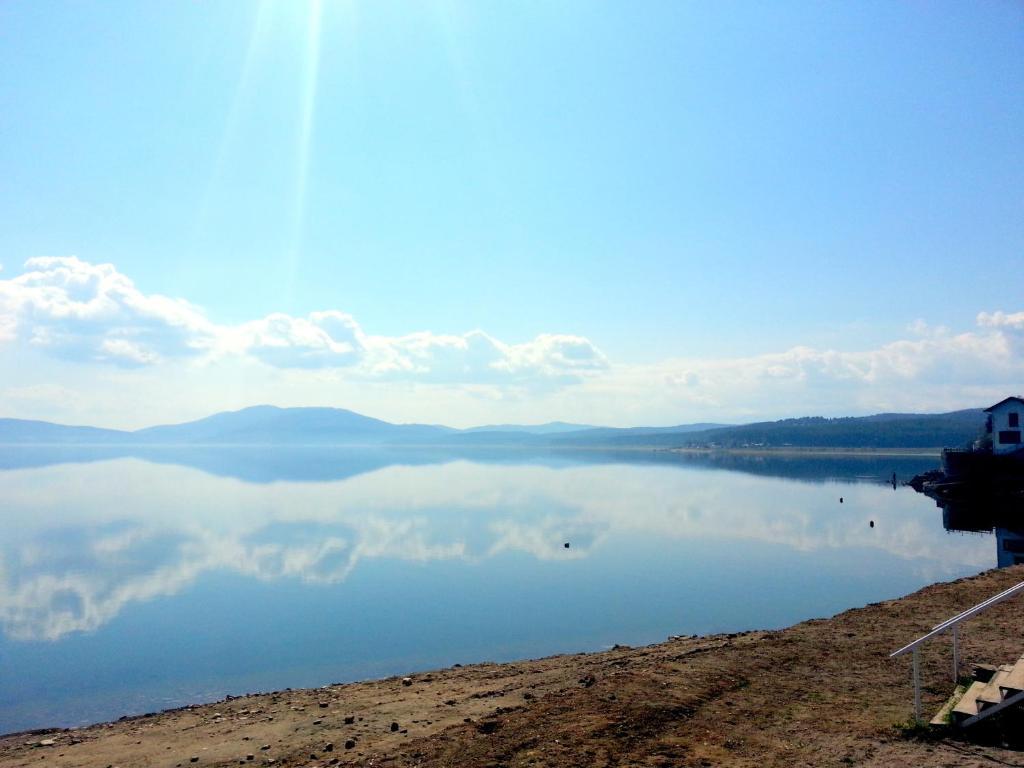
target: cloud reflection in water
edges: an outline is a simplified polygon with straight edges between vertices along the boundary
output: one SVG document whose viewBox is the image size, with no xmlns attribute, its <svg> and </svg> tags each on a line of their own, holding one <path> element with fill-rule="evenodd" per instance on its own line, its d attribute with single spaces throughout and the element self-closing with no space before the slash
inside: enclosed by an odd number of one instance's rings
<svg viewBox="0 0 1024 768">
<path fill-rule="evenodd" d="M 423 466 L 390 466 L 335 482 L 251 484 L 177 466 L 156 465 L 132 458 L 0 472 L 0 495 L 5 501 L 10 534 L 0 544 L 0 623 L 8 637 L 19 640 L 56 640 L 72 632 L 97 630 L 131 604 L 180 593 L 207 572 L 229 571 L 264 580 L 293 579 L 312 584 L 342 583 L 363 560 L 481 562 L 509 552 L 544 560 L 581 559 L 625 536 L 683 539 L 749 540 L 788 547 L 796 553 L 864 546 L 913 563 L 928 580 L 992 566 L 992 544 L 985 539 L 952 540 L 943 530 L 934 509 L 910 491 L 886 492 L 877 485 L 844 483 L 814 485 L 736 473 L 658 465 L 626 464 L 550 467 L 527 464 L 480 464 L 463 460 Z"/>
</svg>

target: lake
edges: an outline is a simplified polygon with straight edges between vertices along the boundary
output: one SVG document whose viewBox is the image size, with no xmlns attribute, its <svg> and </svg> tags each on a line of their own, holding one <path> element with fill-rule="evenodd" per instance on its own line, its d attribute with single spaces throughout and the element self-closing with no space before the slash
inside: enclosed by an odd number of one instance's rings
<svg viewBox="0 0 1024 768">
<path fill-rule="evenodd" d="M 975 573 L 997 565 L 994 536 L 947 533 L 935 503 L 910 489 L 887 484 L 895 470 L 901 481 L 938 463 L 936 459 L 852 459 L 705 457 L 636 452 L 540 454 L 480 450 L 459 455 L 429 451 L 220 448 L 140 450 L 8 447 L 0 450 L 0 495 L 6 528 L 0 547 L 0 733 L 53 725 L 72 726 L 254 691 L 319 685 L 482 661 L 498 661 L 661 641 L 670 635 L 776 628 L 910 592 L 929 583 Z"/>
</svg>

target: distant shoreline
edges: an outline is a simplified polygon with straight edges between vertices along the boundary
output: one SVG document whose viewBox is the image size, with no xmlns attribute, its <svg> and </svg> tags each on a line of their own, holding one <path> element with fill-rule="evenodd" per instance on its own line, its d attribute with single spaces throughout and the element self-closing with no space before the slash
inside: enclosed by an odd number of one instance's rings
<svg viewBox="0 0 1024 768">
<path fill-rule="evenodd" d="M 894 447 L 888 448 L 858 447 L 803 447 L 791 446 L 787 447 L 718 448 L 708 448 L 686 447 L 659 449 L 665 452 L 700 455 L 715 454 L 728 454 L 753 456 L 772 455 L 847 457 L 876 456 L 909 457 L 941 457 L 942 448 L 902 448 Z"/>
</svg>

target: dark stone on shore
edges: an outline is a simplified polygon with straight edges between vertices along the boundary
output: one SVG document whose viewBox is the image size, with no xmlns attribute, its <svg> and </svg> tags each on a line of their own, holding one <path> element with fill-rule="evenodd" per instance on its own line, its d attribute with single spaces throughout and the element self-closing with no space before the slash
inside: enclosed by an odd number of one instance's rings
<svg viewBox="0 0 1024 768">
<path fill-rule="evenodd" d="M 327 752 L 333 752 L 334 747 L 333 743 L 327 743 L 324 747 L 324 751 Z"/>
<path fill-rule="evenodd" d="M 392 722 L 390 726 L 390 730 L 393 732 L 397 732 L 398 731 L 400 726 L 397 722 Z"/>
<path fill-rule="evenodd" d="M 411 686 L 413 681 L 411 677 L 404 677 L 401 682 L 403 686 Z"/>
<path fill-rule="evenodd" d="M 477 725 L 477 729 L 480 733 L 487 734 L 491 734 L 497 731 L 502 726 L 499 720 L 486 720 L 481 722 Z"/>
<path fill-rule="evenodd" d="M 351 739 L 347 739 L 345 743 L 345 749 L 352 749 L 354 748 L 356 744 L 355 740 Z"/>
<path fill-rule="evenodd" d="M 355 720 L 355 716 L 346 716 L 344 719 L 344 723 L 347 724 L 354 724 Z"/>
</svg>

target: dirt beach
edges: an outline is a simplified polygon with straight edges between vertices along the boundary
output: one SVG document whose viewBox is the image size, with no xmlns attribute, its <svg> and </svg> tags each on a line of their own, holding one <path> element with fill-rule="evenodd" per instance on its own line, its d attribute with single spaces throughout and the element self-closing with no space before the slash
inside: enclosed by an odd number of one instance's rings
<svg viewBox="0 0 1024 768">
<path fill-rule="evenodd" d="M 888 654 L 942 620 L 1023 579 L 1024 565 L 925 588 L 911 595 L 776 631 L 670 639 L 657 645 L 502 664 L 478 664 L 376 681 L 252 695 L 79 729 L 14 734 L 0 738 L 0 766 L 183 766 L 273 765 L 278 766 L 698 766 L 983 766 L 1024 764 L 1024 728 L 1019 719 L 1005 719 L 972 737 L 909 728 L 912 700 L 909 657 L 890 660 Z M 1006 664 L 1024 654 L 1024 599 L 1006 601 L 962 626 L 962 656 L 966 673 L 972 663 Z M 939 637 L 923 653 L 924 709 L 927 720 L 952 691 L 950 641 Z"/>
</svg>

